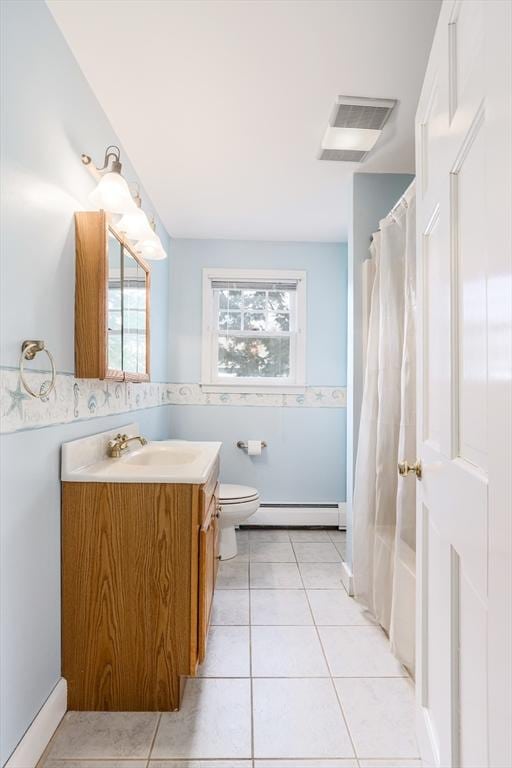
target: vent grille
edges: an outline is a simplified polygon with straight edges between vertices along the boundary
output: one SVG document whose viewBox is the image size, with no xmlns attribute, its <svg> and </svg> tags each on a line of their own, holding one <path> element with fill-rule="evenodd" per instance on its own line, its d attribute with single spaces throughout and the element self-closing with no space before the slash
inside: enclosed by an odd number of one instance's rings
<svg viewBox="0 0 512 768">
<path fill-rule="evenodd" d="M 387 121 L 396 102 L 394 100 L 360 99 L 339 96 L 330 124 L 334 127 L 364 129 L 381 130 Z"/>
<path fill-rule="evenodd" d="M 378 131 L 382 130 L 396 104 L 396 100 L 388 99 L 380 99 L 346 96 L 338 96 L 328 124 L 332 128 L 340 128 Z M 318 156 L 320 160 L 352 162 L 361 162 L 367 157 L 369 150 L 337 149 L 322 148 Z"/>
<path fill-rule="evenodd" d="M 352 150 L 344 150 L 322 149 L 319 156 L 320 160 L 352 162 L 360 162 L 365 158 L 368 153 L 364 151 Z"/>
</svg>

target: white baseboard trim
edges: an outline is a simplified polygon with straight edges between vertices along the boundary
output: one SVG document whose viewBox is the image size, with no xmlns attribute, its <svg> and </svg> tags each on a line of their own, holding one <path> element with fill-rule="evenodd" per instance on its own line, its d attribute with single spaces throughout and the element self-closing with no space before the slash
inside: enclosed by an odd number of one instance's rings
<svg viewBox="0 0 512 768">
<path fill-rule="evenodd" d="M 344 527 L 346 518 L 343 514 L 345 503 L 341 503 L 336 507 L 312 507 L 290 506 L 268 507 L 262 504 L 256 513 L 247 521 L 246 525 L 253 526 L 325 526 Z"/>
<path fill-rule="evenodd" d="M 67 709 L 67 684 L 65 678 L 60 678 L 36 716 L 6 764 L 4 768 L 35 768 Z"/>
<path fill-rule="evenodd" d="M 350 566 L 344 561 L 342 563 L 342 572 L 341 579 L 344 586 L 349 596 L 354 596 L 353 581 L 353 574 Z"/>
</svg>

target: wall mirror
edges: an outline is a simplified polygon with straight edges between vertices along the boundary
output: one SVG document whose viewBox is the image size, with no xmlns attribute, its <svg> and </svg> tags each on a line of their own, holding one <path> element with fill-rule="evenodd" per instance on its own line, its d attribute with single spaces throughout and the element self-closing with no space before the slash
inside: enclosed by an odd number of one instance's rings
<svg viewBox="0 0 512 768">
<path fill-rule="evenodd" d="M 104 212 L 75 213 L 76 234 L 75 342 L 75 372 L 78 377 L 136 381 L 149 381 L 150 324 L 149 319 L 150 279 L 149 267 L 114 228 L 108 225 Z"/>
</svg>

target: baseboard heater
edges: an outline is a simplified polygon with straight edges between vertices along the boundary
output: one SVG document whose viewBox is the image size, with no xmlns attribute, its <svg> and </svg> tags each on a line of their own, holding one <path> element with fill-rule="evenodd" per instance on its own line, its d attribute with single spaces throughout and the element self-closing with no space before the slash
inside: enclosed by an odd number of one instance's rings
<svg viewBox="0 0 512 768">
<path fill-rule="evenodd" d="M 243 527 L 325 527 L 346 528 L 346 521 L 345 502 L 341 503 L 320 504 L 310 503 L 262 503 L 257 511 L 247 522 Z"/>
</svg>

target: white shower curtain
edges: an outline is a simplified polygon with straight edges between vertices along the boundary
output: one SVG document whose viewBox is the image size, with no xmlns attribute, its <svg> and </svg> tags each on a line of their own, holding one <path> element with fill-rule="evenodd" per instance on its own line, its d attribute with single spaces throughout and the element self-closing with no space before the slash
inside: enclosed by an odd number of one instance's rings
<svg viewBox="0 0 512 768">
<path fill-rule="evenodd" d="M 415 461 L 415 192 L 413 184 L 390 214 L 380 222 L 380 231 L 375 233 L 370 251 L 375 264 L 368 334 L 365 378 L 355 474 L 353 509 L 354 531 L 354 595 L 364 603 L 389 635 L 393 651 L 410 672 L 414 674 L 415 579 L 415 476 L 398 478 L 397 463 L 401 460 Z"/>
</svg>

